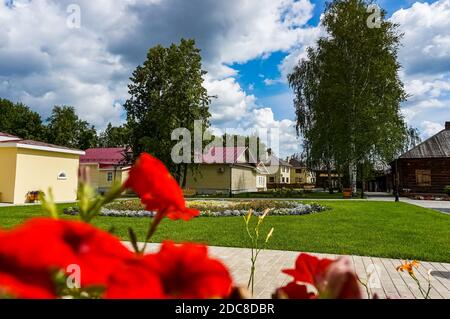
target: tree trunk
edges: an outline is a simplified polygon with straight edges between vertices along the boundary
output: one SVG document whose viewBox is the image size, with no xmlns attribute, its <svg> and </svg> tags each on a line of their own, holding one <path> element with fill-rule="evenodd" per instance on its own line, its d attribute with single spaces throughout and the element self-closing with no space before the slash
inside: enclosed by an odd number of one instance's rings
<svg viewBox="0 0 450 319">
<path fill-rule="evenodd" d="M 352 189 L 352 193 L 356 193 L 357 191 L 356 179 L 357 179 L 356 173 L 357 169 L 356 170 L 356 166 L 352 161 L 349 166 L 349 170 L 350 184 Z"/>
<path fill-rule="evenodd" d="M 363 199 L 365 194 L 365 179 L 364 168 L 364 164 L 363 162 L 360 166 L 361 182 L 361 199 Z"/>
<path fill-rule="evenodd" d="M 331 173 L 331 165 L 328 161 L 327 166 L 328 180 L 329 194 L 333 194 L 332 176 Z"/>
<path fill-rule="evenodd" d="M 180 165 L 177 165 L 175 174 L 175 178 L 178 184 L 181 187 L 183 181 L 182 180 L 182 164 L 178 164 Z"/>
<path fill-rule="evenodd" d="M 187 179 L 187 175 L 188 167 L 186 163 L 181 164 L 182 166 L 182 171 L 183 169 L 182 175 L 183 173 L 182 178 L 182 188 L 184 189 L 186 187 Z"/>
</svg>

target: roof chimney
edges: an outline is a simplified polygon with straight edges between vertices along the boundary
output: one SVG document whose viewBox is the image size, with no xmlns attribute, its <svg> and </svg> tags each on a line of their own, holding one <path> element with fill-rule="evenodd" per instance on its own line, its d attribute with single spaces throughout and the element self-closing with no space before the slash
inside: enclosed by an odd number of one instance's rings
<svg viewBox="0 0 450 319">
<path fill-rule="evenodd" d="M 450 123 L 448 120 L 445 124 L 445 130 L 450 130 Z"/>
</svg>

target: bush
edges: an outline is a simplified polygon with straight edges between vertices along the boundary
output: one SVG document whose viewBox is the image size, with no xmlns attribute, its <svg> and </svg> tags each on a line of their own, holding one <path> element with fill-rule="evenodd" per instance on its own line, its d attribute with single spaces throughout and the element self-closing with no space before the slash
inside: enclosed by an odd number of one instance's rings
<svg viewBox="0 0 450 319">
<path fill-rule="evenodd" d="M 444 192 L 448 195 L 450 196 L 450 185 L 449 185 L 445 187 Z"/>
</svg>

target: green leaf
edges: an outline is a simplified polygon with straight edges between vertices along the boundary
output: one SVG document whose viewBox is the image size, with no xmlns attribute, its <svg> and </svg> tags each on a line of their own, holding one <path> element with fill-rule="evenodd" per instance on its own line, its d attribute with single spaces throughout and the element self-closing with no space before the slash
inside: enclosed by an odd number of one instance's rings
<svg viewBox="0 0 450 319">
<path fill-rule="evenodd" d="M 139 253 L 140 251 L 138 246 L 138 242 L 137 237 L 134 231 L 130 226 L 128 229 L 128 232 L 132 246 L 136 253 Z"/>
</svg>

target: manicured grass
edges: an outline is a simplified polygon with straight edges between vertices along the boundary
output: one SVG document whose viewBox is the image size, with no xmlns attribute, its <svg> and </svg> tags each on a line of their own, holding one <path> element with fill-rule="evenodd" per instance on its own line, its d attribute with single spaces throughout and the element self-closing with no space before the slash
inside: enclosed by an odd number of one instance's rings
<svg viewBox="0 0 450 319">
<path fill-rule="evenodd" d="M 273 249 L 341 254 L 348 254 L 434 261 L 450 262 L 450 216 L 437 212 L 404 203 L 355 201 L 325 201 L 320 204 L 331 207 L 332 210 L 316 214 L 300 216 L 269 216 L 263 225 L 266 232 L 271 226 L 275 227 L 274 235 L 267 248 Z M 230 217 L 208 218 L 196 218 L 190 222 L 163 220 L 153 240 L 157 242 L 166 239 L 172 239 L 176 241 L 195 241 L 218 246 L 249 247 L 242 217 Z M 114 232 L 126 241 L 128 227 L 133 227 L 141 240 L 143 238 L 150 221 L 146 218 L 97 217 L 93 223 L 104 229 L 108 230 L 114 227 Z M 11 227 L 30 217 L 41 215 L 37 206 L 13 207 L 0 208 L 0 227 Z"/>
</svg>

